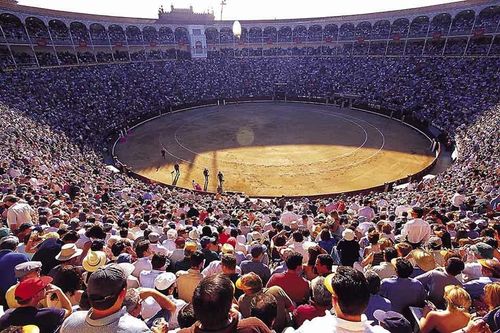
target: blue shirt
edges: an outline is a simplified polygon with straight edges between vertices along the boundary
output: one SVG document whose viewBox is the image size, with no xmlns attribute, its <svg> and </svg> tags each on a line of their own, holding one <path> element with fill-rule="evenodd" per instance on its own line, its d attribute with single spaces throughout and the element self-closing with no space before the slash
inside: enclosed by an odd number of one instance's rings
<svg viewBox="0 0 500 333">
<path fill-rule="evenodd" d="M 378 309 L 382 310 L 387 312 L 392 310 L 391 302 L 387 299 L 379 295 L 375 294 L 376 295 L 371 295 L 369 301 L 368 305 L 364 313 L 367 317 L 369 321 L 370 320 L 374 321 L 377 320 L 373 317 L 373 313 Z"/>
<path fill-rule="evenodd" d="M 10 287 L 16 284 L 17 280 L 15 276 L 15 266 L 21 263 L 29 261 L 28 257 L 26 255 L 8 250 L 0 250 L 0 294 L 3 296 Z"/>
<path fill-rule="evenodd" d="M 401 278 L 398 277 L 394 278 L 389 278 L 382 280 L 381 286 L 379 294 L 387 299 L 391 302 L 393 311 L 401 313 L 409 306 L 415 306 L 420 307 L 424 305 L 424 301 L 426 297 L 426 291 L 422 284 L 418 281 L 412 278 Z"/>
<path fill-rule="evenodd" d="M 472 299 L 479 299 L 483 296 L 484 292 L 484 288 L 486 285 L 491 283 L 500 281 L 500 279 L 493 278 L 489 277 L 480 277 L 479 279 L 473 280 L 464 284 L 463 286 L 466 291 L 468 292 Z"/>
</svg>

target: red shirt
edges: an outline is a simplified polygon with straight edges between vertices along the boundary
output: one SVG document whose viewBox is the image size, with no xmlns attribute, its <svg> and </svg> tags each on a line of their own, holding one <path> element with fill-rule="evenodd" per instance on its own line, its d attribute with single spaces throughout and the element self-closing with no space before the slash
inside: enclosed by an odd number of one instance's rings
<svg viewBox="0 0 500 333">
<path fill-rule="evenodd" d="M 302 304 L 307 302 L 309 298 L 310 292 L 309 285 L 308 281 L 303 278 L 299 276 L 293 271 L 288 270 L 284 273 L 277 273 L 272 275 L 267 285 L 268 288 L 274 286 L 278 286 L 282 288 L 290 298 L 293 301 L 297 304 Z"/>
<path fill-rule="evenodd" d="M 329 310 L 328 308 L 307 304 L 303 304 L 305 305 L 301 305 L 296 309 L 294 311 L 294 318 L 296 326 L 299 327 L 303 324 L 303 322 L 307 320 L 311 320 L 317 317 L 320 317 L 325 316 L 325 311 Z"/>
</svg>

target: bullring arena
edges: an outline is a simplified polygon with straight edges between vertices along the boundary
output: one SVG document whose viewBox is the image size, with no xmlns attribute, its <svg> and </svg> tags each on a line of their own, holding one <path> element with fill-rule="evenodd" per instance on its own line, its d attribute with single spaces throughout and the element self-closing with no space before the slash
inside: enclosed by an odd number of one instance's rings
<svg viewBox="0 0 500 333">
<path fill-rule="evenodd" d="M 401 122 L 368 112 L 329 105 L 275 102 L 210 106 L 181 111 L 155 118 L 132 129 L 116 146 L 115 152 L 119 160 L 141 176 L 167 184 L 172 184 L 174 163 L 180 165 L 180 177 L 176 185 L 192 189 L 192 181 L 204 185 L 203 169 L 207 168 L 210 173 L 207 191 L 215 192 L 217 188 L 217 174 L 220 170 L 224 175 L 224 190 L 242 192 L 251 196 L 291 196 L 314 195 L 355 191 L 375 187 L 419 172 L 431 164 L 436 156 L 431 150 L 431 140 L 420 132 Z M 164 159 L 161 154 L 162 147 L 166 152 Z"/>
</svg>

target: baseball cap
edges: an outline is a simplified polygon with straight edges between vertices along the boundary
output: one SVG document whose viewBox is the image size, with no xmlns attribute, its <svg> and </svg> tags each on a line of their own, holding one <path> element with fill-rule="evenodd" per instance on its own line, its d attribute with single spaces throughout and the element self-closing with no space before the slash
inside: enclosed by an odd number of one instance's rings
<svg viewBox="0 0 500 333">
<path fill-rule="evenodd" d="M 242 276 L 236 281 L 235 285 L 238 289 L 245 290 L 249 290 L 258 291 L 262 289 L 263 288 L 263 284 L 262 280 L 256 273 L 252 272 L 249 273 Z"/>
<path fill-rule="evenodd" d="M 40 277 L 36 277 L 27 279 L 23 281 L 16 287 L 15 292 L 15 296 L 16 300 L 26 301 L 32 298 L 46 287 L 51 283 L 53 279 L 47 276 Z"/>
<path fill-rule="evenodd" d="M 21 279 L 28 274 L 33 271 L 41 269 L 42 265 L 42 262 L 38 261 L 30 261 L 22 263 L 21 263 L 15 266 L 15 277 L 19 279 Z"/>
<path fill-rule="evenodd" d="M 176 275 L 170 272 L 165 272 L 160 274 L 155 278 L 154 283 L 155 288 L 162 291 L 166 290 L 172 286 L 175 283 L 176 279 Z"/>
<path fill-rule="evenodd" d="M 376 310 L 373 314 L 374 318 L 380 322 L 381 326 L 388 330 L 389 332 L 394 333 L 412 333 L 412 328 L 410 322 L 400 314 L 396 312 L 392 311 L 388 311 L 386 312 L 382 310 Z"/>
<path fill-rule="evenodd" d="M 484 259 L 493 259 L 493 254 L 494 250 L 493 247 L 485 243 L 481 242 L 478 243 L 471 246 L 470 247 L 470 248 L 474 253 L 479 255 Z"/>
<path fill-rule="evenodd" d="M 207 236 L 203 236 L 200 241 L 200 244 L 202 248 L 204 248 L 209 244 L 213 242 L 215 242 L 215 238 L 212 238 Z"/>
<path fill-rule="evenodd" d="M 101 310 L 109 309 L 116 301 L 122 290 L 126 288 L 126 278 L 123 269 L 118 265 L 113 264 L 101 267 L 91 274 L 88 283 L 87 291 L 91 307 Z"/>
<path fill-rule="evenodd" d="M 131 263 L 132 261 L 132 256 L 130 254 L 126 253 L 122 253 L 117 257 L 116 262 L 117 264 L 124 263 Z"/>
</svg>

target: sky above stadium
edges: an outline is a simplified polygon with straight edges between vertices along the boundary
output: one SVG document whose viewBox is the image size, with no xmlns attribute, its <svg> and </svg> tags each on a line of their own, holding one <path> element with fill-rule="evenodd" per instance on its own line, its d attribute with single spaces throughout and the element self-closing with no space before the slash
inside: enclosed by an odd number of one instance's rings
<svg viewBox="0 0 500 333">
<path fill-rule="evenodd" d="M 419 7 L 444 3 L 456 2 L 458 0 L 349 0 L 345 1 L 339 0 L 309 0 L 305 1 L 289 0 L 226 0 L 227 3 L 224 8 L 223 19 L 227 20 L 297 18 L 331 16 L 367 13 Z M 220 19 L 221 0 L 144 0 L 140 1 L 134 0 L 18 0 L 19 4 L 24 5 L 76 12 L 129 17 L 156 18 L 159 6 L 163 5 L 166 11 L 170 9 L 171 4 L 179 8 L 188 8 L 191 4 L 196 12 L 205 12 L 209 10 L 213 10 L 217 20 Z"/>
</svg>

